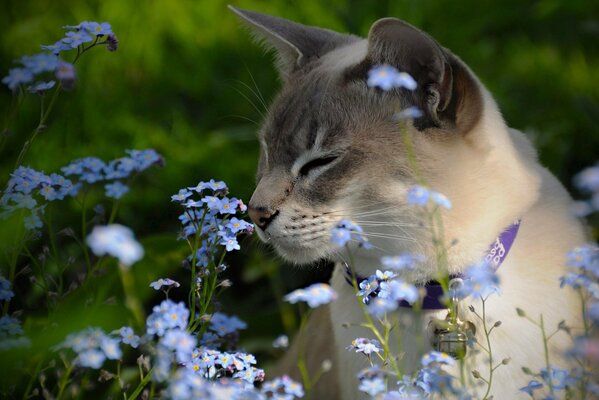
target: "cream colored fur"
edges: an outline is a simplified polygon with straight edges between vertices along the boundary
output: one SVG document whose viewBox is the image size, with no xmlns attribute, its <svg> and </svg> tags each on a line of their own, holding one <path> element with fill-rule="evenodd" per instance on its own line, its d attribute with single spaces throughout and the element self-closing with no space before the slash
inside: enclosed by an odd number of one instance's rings
<svg viewBox="0 0 599 400">
<path fill-rule="evenodd" d="M 495 399 L 523 399 L 529 396 L 517 390 L 528 382 L 529 378 L 520 371 L 523 365 L 536 371 L 545 366 L 541 332 L 526 319 L 516 316 L 516 306 L 524 309 L 530 317 L 537 319 L 542 313 L 548 330 L 553 331 L 560 321 L 565 320 L 572 326 L 580 326 L 576 315 L 580 314 L 579 303 L 571 290 L 559 288 L 559 277 L 565 274 L 565 255 L 568 250 L 585 242 L 585 233 L 580 223 L 569 214 L 570 198 L 558 181 L 537 162 L 536 154 L 529 142 L 520 132 L 507 128 L 489 95 L 485 93 L 485 113 L 475 133 L 450 151 L 437 149 L 424 143 L 416 147 L 423 158 L 436 161 L 434 165 L 427 164 L 427 179 L 434 189 L 447 194 L 455 206 L 444 214 L 445 237 L 449 243 L 455 238 L 458 242 L 449 250 L 450 268 L 455 273 L 477 261 L 499 233 L 517 219 L 522 219 L 520 231 L 508 257 L 498 271 L 501 281 L 501 295 L 491 296 L 487 302 L 487 311 L 491 323 L 501 320 L 503 325 L 491 335 L 495 363 L 510 357 L 511 363 L 496 370 L 491 393 Z M 342 268 L 337 266 L 331 283 L 340 298 L 330 306 L 330 316 L 335 335 L 335 347 L 338 351 L 338 377 L 342 399 L 360 399 L 368 397 L 357 390 L 352 377 L 366 365 L 365 359 L 343 349 L 356 337 L 373 337 L 368 330 L 357 326 L 364 318 L 352 288 L 345 281 Z M 429 312 L 419 320 L 410 310 L 400 309 L 398 329 L 404 345 L 394 351 L 404 355 L 403 364 L 409 370 L 417 367 L 424 349 L 415 338 L 423 335 L 431 317 L 443 318 L 447 312 Z M 381 266 L 377 258 L 384 255 L 375 251 L 367 256 L 360 257 L 357 269 L 364 275 L 372 274 Z M 561 332 L 552 339 L 550 360 L 559 364 L 561 351 L 569 342 L 569 338 Z M 469 359 L 469 366 L 486 376 L 488 368 L 486 357 L 479 355 L 475 361 Z M 398 248 L 407 249 L 415 247 L 413 243 L 396 244 Z M 400 187 L 389 195 L 403 196 L 405 188 Z M 461 310 L 461 315 L 474 321 L 468 310 Z M 480 302 L 472 302 L 476 309 L 480 312 Z M 467 185 L 463 184 L 463 176 L 468 176 Z M 428 248 L 420 243 L 415 249 Z M 435 259 L 429 248 L 429 258 Z M 349 322 L 352 328 L 344 328 Z"/>
<path fill-rule="evenodd" d="M 281 74 L 286 81 L 260 132 L 261 156 L 258 171 L 258 184 L 249 205 L 250 215 L 257 225 L 260 238 L 273 245 L 281 256 L 298 264 L 308 264 L 324 257 L 337 263 L 331 283 L 339 298 L 329 306 L 318 309 L 275 373 L 290 373 L 299 380 L 295 365 L 299 351 L 305 350 L 309 371 L 317 372 L 325 360 L 333 361 L 333 369 L 324 375 L 312 393 L 314 399 L 363 399 L 368 397 L 359 391 L 356 375 L 367 363 L 364 356 L 345 350 L 356 337 L 373 337 L 372 333 L 360 326 L 365 320 L 357 297 L 344 278 L 341 263 L 353 260 L 352 268 L 360 275 L 367 276 L 379 269 L 381 256 L 410 252 L 426 255 L 428 262 L 403 278 L 413 282 L 425 282 L 436 276 L 435 250 L 431 240 L 430 227 L 418 207 L 407 205 L 406 192 L 416 182 L 398 127 L 390 118 L 399 97 L 387 96 L 366 87 L 359 67 L 364 60 L 385 56 L 408 67 L 419 60 L 441 60 L 442 69 L 434 67 L 439 90 L 450 87 L 455 108 L 455 121 L 449 109 L 426 109 L 429 114 L 438 112 L 444 121 L 423 127 L 408 125 L 403 133 L 410 137 L 420 173 L 429 187 L 449 197 L 454 207 L 441 213 L 450 274 L 460 273 L 481 259 L 494 239 L 518 218 L 522 224 L 511 251 L 497 272 L 501 280 L 501 294 L 491 296 L 486 303 L 489 323 L 503 322 L 492 334 L 494 365 L 507 358 L 512 362 L 495 370 L 491 394 L 499 400 L 527 398 L 517 390 L 529 381 L 520 368 L 525 366 L 537 371 L 546 365 L 540 332 L 531 322 L 516 315 L 516 307 L 522 308 L 534 320 L 542 315 L 549 333 L 563 320 L 576 329 L 580 325 L 578 300 L 572 291 L 559 288 L 559 277 L 565 274 L 565 253 L 586 241 L 583 225 L 570 214 L 570 197 L 556 179 L 539 164 L 535 150 L 523 134 L 507 127 L 493 98 L 462 62 L 416 29 L 398 20 L 384 19 L 373 24 L 368 40 L 300 25 L 275 17 L 233 9 L 278 51 Z M 394 326 L 392 353 L 401 356 L 401 366 L 407 374 L 419 369 L 421 356 L 430 349 L 424 332 L 432 317 L 443 318 L 446 312 L 424 312 L 420 314 L 402 308 L 390 316 Z M 352 249 L 352 257 L 331 243 L 330 231 L 341 218 L 349 218 L 362 225 L 374 250 Z M 467 357 L 466 380 L 476 389 L 470 374 L 475 369 L 484 377 L 488 377 L 488 363 L 485 354 L 471 351 Z M 563 365 L 562 351 L 570 342 L 562 331 L 552 338 L 549 357 L 552 364 Z M 472 304 L 480 313 L 481 303 L 468 298 L 461 302 L 461 318 L 475 320 L 465 306 Z M 304 174 L 300 173 L 312 160 L 327 160 Z M 448 62 L 453 62 L 453 83 L 445 82 Z M 420 64 L 412 69 L 418 73 L 424 65 Z M 416 96 L 429 95 L 422 89 Z"/>
</svg>

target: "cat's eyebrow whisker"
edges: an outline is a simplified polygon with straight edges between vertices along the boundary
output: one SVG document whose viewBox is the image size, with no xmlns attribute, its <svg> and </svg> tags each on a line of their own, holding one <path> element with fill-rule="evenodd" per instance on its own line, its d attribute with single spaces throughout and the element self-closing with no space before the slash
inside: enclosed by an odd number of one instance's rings
<svg viewBox="0 0 599 400">
<path fill-rule="evenodd" d="M 240 80 L 238 82 L 248 89 L 254 96 L 262 106 L 264 108 L 264 112 L 261 113 L 264 117 L 264 113 L 265 112 L 268 112 L 268 108 L 264 100 L 261 95 L 259 95 L 246 83 Z M 252 79 L 253 81 L 253 77 L 252 75 Z M 254 84 L 255 86 L 255 82 L 254 80 Z M 256 88 L 258 91 L 257 87 Z"/>
<path fill-rule="evenodd" d="M 234 90 L 246 100 L 263 119 L 264 117 L 264 111 L 257 107 L 254 101 L 251 100 L 244 92 L 233 85 L 228 85 L 230 88 Z"/>
<path fill-rule="evenodd" d="M 259 88 L 256 81 L 253 76 L 253 75 L 244 60 L 243 62 L 244 66 L 250 77 L 255 88 L 255 94 L 256 96 L 263 106 L 266 112 L 268 112 L 268 107 L 266 103 L 267 103 Z"/>
<path fill-rule="evenodd" d="M 257 126 L 259 127 L 260 125 L 258 122 L 248 117 L 236 114 L 231 114 L 224 117 L 223 118 L 231 117 L 235 118 L 239 118 L 251 122 Z"/>
</svg>

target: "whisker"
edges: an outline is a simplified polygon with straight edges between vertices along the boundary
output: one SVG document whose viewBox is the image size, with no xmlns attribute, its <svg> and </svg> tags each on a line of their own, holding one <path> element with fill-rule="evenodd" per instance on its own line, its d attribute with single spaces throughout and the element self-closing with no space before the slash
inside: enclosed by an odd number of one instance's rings
<svg viewBox="0 0 599 400">
<path fill-rule="evenodd" d="M 226 118 L 231 117 L 235 118 L 239 118 L 251 122 L 257 126 L 259 127 L 260 125 L 258 122 L 252 119 L 251 118 L 236 114 L 230 114 L 232 115 L 227 115 L 222 118 Z"/>
<path fill-rule="evenodd" d="M 245 62 L 246 61 L 243 61 L 245 68 L 249 75 L 255 88 L 258 95 L 259 96 L 257 96 L 264 107 L 266 112 L 267 110 L 268 112 L 268 106 L 265 104 L 267 103 L 258 86 L 253 76 L 253 75 Z"/>
<path fill-rule="evenodd" d="M 244 92 L 232 85 L 228 85 L 230 88 L 234 90 L 244 98 L 254 109 L 263 119 L 264 117 L 264 112 L 259 108 L 256 105 Z"/>
</svg>

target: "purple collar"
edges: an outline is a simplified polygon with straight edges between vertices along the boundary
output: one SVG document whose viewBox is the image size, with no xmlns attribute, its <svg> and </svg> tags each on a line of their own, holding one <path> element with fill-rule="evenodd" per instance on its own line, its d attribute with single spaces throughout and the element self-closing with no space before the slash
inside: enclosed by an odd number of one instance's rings
<svg viewBox="0 0 599 400">
<path fill-rule="evenodd" d="M 490 264 L 494 271 L 498 269 L 507 257 L 519 230 L 521 220 L 517 220 L 500 234 L 489 247 L 485 256 L 485 260 Z M 438 310 L 447 308 L 442 299 L 444 293 L 441 284 L 434 279 L 423 284 L 417 284 L 418 287 L 422 287 L 426 290 L 426 294 L 423 299 L 421 309 L 426 310 Z M 354 275 L 349 266 L 345 263 L 345 278 L 348 283 L 353 286 L 352 279 Z M 403 299 L 399 304 L 401 307 L 408 308 L 413 306 Z M 355 275 L 358 285 L 363 281 L 367 280 L 367 277 Z M 460 278 L 461 274 L 450 275 L 448 279 Z M 370 294 L 370 299 L 378 295 L 379 289 Z"/>
</svg>

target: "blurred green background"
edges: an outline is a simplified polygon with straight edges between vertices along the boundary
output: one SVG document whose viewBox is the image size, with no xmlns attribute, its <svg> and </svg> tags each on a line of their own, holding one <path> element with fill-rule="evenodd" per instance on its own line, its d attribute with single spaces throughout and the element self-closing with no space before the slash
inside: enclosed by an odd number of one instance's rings
<svg viewBox="0 0 599 400">
<path fill-rule="evenodd" d="M 255 134 L 264 110 L 260 97 L 268 104 L 279 87 L 271 56 L 252 42 L 235 15 L 226 9 L 227 3 L 309 24 L 365 36 L 374 20 L 387 16 L 399 17 L 425 30 L 460 57 L 470 66 L 495 96 L 509 124 L 528 133 L 539 149 L 541 161 L 569 187 L 573 174 L 599 160 L 599 2 L 546 0 L 534 1 L 506 0 L 501 2 L 472 0 L 455 2 L 423 0 L 387 1 L 332 0 L 328 1 L 237 1 L 203 0 L 137 1 L 15 0 L 4 2 L 0 20 L 0 73 L 4 76 L 15 58 L 39 52 L 39 44 L 51 44 L 63 36 L 62 26 L 89 20 L 110 22 L 120 42 L 117 53 L 94 48 L 77 63 L 78 83 L 74 90 L 61 95 L 45 131 L 30 149 L 24 164 L 51 174 L 74 158 L 94 155 L 106 160 L 124 155 L 124 149 L 153 147 L 166 158 L 166 167 L 145 172 L 122 202 L 119 222 L 132 228 L 145 246 L 148 256 L 134 267 L 139 294 L 147 306 L 161 299 L 146 286 L 159 275 L 186 279 L 180 263 L 187 251 L 177 238 L 179 209 L 170 202 L 170 196 L 182 188 L 210 178 L 226 180 L 233 195 L 248 200 L 253 190 L 258 147 Z M 326 265 L 314 271 L 281 265 L 271 251 L 250 238 L 243 243 L 243 250 L 229 259 L 229 276 L 235 283 L 222 299 L 224 312 L 240 315 L 250 326 L 242 336 L 242 346 L 268 360 L 270 341 L 294 325 L 292 313 L 280 318 L 276 299 L 286 291 L 326 275 Z M 21 358 L 23 370 L 30 368 L 26 358 L 61 340 L 67 332 L 91 324 L 114 330 L 131 319 L 122 306 L 114 269 L 109 267 L 98 281 L 95 297 L 104 300 L 90 309 L 83 294 L 50 313 L 41 306 L 39 295 L 18 296 L 29 291 L 30 283 L 24 275 L 16 280 L 17 298 L 11 305 L 11 311 L 22 309 L 26 315 L 36 315 L 24 324 L 35 344 L 27 354 L 5 358 L 4 364 Z M 39 98 L 30 95 L 14 120 L 8 119 L 14 103 L 10 90 L 0 87 L 0 108 L 6 129 L 0 150 L 0 184 L 5 185 L 22 145 L 38 120 Z M 58 229 L 77 225 L 77 205 L 64 201 L 51 210 Z M 13 226 L 2 221 L 0 250 L 6 251 Z M 70 255 L 79 256 L 71 240 L 64 236 L 59 243 Z M 32 250 L 43 255 L 43 239 Z M 99 194 L 96 201 L 108 203 Z"/>
</svg>

